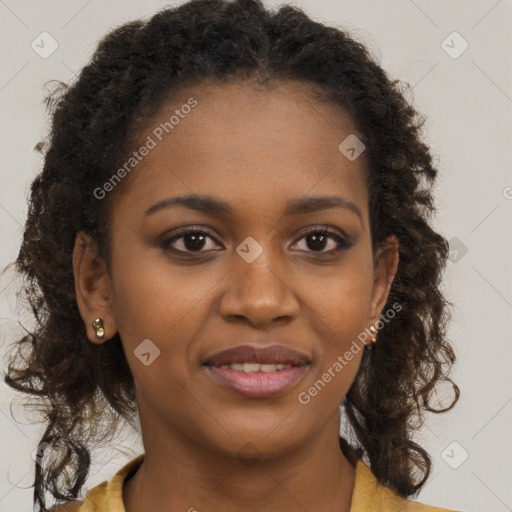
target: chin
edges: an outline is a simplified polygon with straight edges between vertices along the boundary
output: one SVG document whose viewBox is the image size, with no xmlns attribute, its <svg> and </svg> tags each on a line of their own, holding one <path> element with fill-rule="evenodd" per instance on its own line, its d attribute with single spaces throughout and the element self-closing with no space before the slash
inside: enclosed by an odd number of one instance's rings
<svg viewBox="0 0 512 512">
<path fill-rule="evenodd" d="M 259 427 L 253 423 L 245 422 L 234 427 L 227 428 L 228 432 L 232 433 L 232 436 L 223 436 L 223 439 L 210 440 L 215 444 L 215 449 L 224 453 L 226 456 L 251 460 L 264 459 L 269 459 L 285 455 L 297 447 L 305 443 L 308 437 L 306 433 L 297 430 L 296 426 L 279 424 L 275 421 L 272 428 Z"/>
</svg>

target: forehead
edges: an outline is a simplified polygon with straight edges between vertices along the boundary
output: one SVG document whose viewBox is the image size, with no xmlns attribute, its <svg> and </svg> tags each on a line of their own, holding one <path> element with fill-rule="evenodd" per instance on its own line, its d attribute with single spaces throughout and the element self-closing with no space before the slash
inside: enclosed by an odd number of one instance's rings
<svg viewBox="0 0 512 512">
<path fill-rule="evenodd" d="M 212 84 L 188 88 L 162 106 L 158 112 L 146 125 L 140 138 L 141 144 L 148 143 L 151 148 L 132 171 L 133 176 L 124 201 L 142 212 L 149 206 L 166 197 L 183 193 L 221 197 L 230 202 L 266 211 L 285 203 L 291 198 L 337 192 L 362 205 L 363 210 L 366 203 L 365 154 L 351 162 L 338 148 L 349 135 L 363 139 L 349 115 L 337 105 L 316 99 L 307 84 L 292 82 L 274 83 L 269 87 L 242 82 L 229 84 Z"/>
</svg>

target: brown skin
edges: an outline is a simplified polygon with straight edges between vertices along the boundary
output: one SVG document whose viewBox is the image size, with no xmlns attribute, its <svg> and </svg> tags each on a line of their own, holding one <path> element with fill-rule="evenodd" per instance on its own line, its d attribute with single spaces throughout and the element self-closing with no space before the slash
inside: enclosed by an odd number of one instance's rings
<svg viewBox="0 0 512 512">
<path fill-rule="evenodd" d="M 192 507 L 209 512 L 303 510 L 349 511 L 355 476 L 354 468 L 339 449 L 339 405 L 351 386 L 361 361 L 362 349 L 307 406 L 300 403 L 297 394 L 310 388 L 363 331 L 380 319 L 398 263 L 398 246 L 395 238 L 374 256 L 371 249 L 364 154 L 351 163 L 337 148 L 350 133 L 358 134 L 349 117 L 337 107 L 316 101 L 303 84 L 283 83 L 269 92 L 243 84 L 191 89 L 161 112 L 143 139 L 191 96 L 199 103 L 137 166 L 131 184 L 118 198 L 112 217 L 112 276 L 107 273 L 103 260 L 95 257 L 96 247 L 88 237 L 78 234 L 73 260 L 78 305 L 91 343 L 100 343 L 90 323 L 98 316 L 104 319 L 107 342 L 118 330 L 137 386 L 137 400 L 146 460 L 124 487 L 123 498 L 127 512 L 188 510 Z M 200 363 L 216 352 L 242 344 L 264 346 L 280 343 L 309 356 L 312 363 L 299 383 L 280 396 L 262 399 L 244 398 L 216 384 Z M 192 193 L 212 196 L 229 202 L 235 209 L 234 215 L 213 215 L 177 207 L 165 208 L 144 219 L 144 211 L 162 199 Z M 340 195 L 360 208 L 361 218 L 348 209 L 338 208 L 291 216 L 282 215 L 287 202 L 305 195 Z M 172 235 L 190 225 L 212 234 L 196 252 L 177 255 L 158 246 L 157 239 L 165 233 Z M 326 225 L 354 243 L 350 248 L 326 255 L 338 246 L 336 240 L 328 237 L 325 247 L 315 248 L 314 241 L 302 234 L 306 228 Z M 237 254 L 236 247 L 249 235 L 263 247 L 263 253 L 250 265 Z M 147 367 L 133 353 L 144 339 L 150 339 L 162 353 Z M 249 441 L 254 447 L 254 458 L 240 457 Z M 187 252 L 183 237 L 168 246 Z"/>
</svg>

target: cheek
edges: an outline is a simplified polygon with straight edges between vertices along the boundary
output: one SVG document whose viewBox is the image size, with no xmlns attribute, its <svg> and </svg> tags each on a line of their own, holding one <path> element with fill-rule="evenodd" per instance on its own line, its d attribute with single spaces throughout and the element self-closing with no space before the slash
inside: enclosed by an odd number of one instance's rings
<svg viewBox="0 0 512 512">
<path fill-rule="evenodd" d="M 310 303 L 315 312 L 317 319 L 315 330 L 321 334 L 321 351 L 318 355 L 318 363 L 314 375 L 312 387 L 308 388 L 306 399 L 310 398 L 326 407 L 337 405 L 348 391 L 358 370 L 365 346 L 360 337 L 369 341 L 364 332 L 367 326 L 371 300 L 373 269 L 371 259 L 365 256 L 364 252 L 355 251 L 337 271 L 333 272 L 329 280 L 317 280 L 317 284 L 323 283 L 323 286 L 311 286 Z"/>
<path fill-rule="evenodd" d="M 364 251 L 358 250 L 351 253 L 342 264 L 326 273 L 325 277 L 317 278 L 308 285 L 308 300 L 321 320 L 330 328 L 337 344 L 351 336 L 356 336 L 361 330 L 365 328 L 369 312 L 372 295 L 373 277 L 373 269 L 371 260 Z"/>
<path fill-rule="evenodd" d="M 185 372 L 188 352 L 191 342 L 204 322 L 205 308 L 208 302 L 208 295 L 213 290 L 220 277 L 197 266 L 193 270 L 172 266 L 162 257 L 148 257 L 147 250 L 144 257 L 133 253 L 128 257 L 118 259 L 113 273 L 114 305 L 114 315 L 128 361 L 136 379 L 139 374 L 143 379 L 147 379 L 146 372 L 148 367 L 154 375 L 156 367 L 161 371 Z M 152 343 L 145 342 L 149 349 L 159 355 L 152 366 L 145 367 L 137 357 L 144 339 Z"/>
<path fill-rule="evenodd" d="M 133 244 L 118 245 L 116 264 L 113 273 L 115 316 L 118 321 L 120 330 L 124 330 L 131 336 L 160 338 L 169 331 L 200 302 L 207 292 L 215 284 L 215 276 L 200 266 L 189 268 L 173 265 L 166 259 L 164 251 L 157 248 L 137 247 Z"/>
<path fill-rule="evenodd" d="M 136 382 L 148 392 L 155 392 L 160 396 L 168 393 L 170 388 L 181 387 L 176 383 L 188 380 L 191 365 L 197 365 L 196 341 L 205 336 L 204 329 L 208 324 L 207 320 L 212 314 L 212 296 L 217 290 L 225 269 L 214 270 L 206 264 L 189 267 L 171 265 L 165 257 L 147 249 L 141 251 L 139 255 L 132 253 L 129 258 L 118 258 L 113 277 L 113 287 L 115 291 L 114 314 L 128 362 Z M 138 356 L 149 351 L 151 362 L 153 353 L 158 355 L 147 367 Z"/>
</svg>

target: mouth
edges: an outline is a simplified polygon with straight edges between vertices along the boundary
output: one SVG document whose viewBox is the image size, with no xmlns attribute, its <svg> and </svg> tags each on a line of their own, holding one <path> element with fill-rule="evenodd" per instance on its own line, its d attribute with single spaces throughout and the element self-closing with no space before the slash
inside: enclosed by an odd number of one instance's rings
<svg viewBox="0 0 512 512">
<path fill-rule="evenodd" d="M 311 363 L 307 356 L 281 345 L 275 345 L 265 348 L 258 348 L 246 345 L 233 348 L 216 354 L 206 360 L 203 364 L 208 373 L 217 383 L 239 395 L 249 398 L 264 398 L 282 394 L 296 384 L 303 376 Z"/>
</svg>

